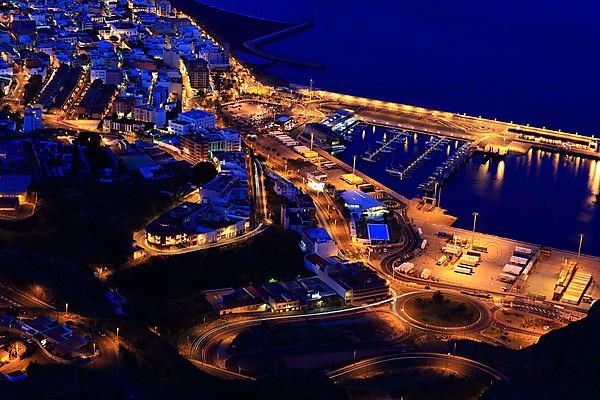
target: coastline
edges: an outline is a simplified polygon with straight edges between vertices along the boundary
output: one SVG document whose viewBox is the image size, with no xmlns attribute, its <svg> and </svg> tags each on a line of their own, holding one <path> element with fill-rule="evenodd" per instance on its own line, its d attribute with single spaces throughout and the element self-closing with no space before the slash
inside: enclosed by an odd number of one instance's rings
<svg viewBox="0 0 600 400">
<path fill-rule="evenodd" d="M 309 22 L 291 23 L 271 20 L 237 13 L 225 10 L 196 1 L 172 0 L 173 6 L 191 17 L 222 45 L 228 44 L 232 53 L 246 53 L 266 61 L 260 64 L 245 60 L 241 57 L 236 56 L 239 62 L 249 69 L 262 84 L 273 86 L 289 86 L 291 82 L 265 71 L 268 67 L 278 62 L 286 62 L 308 67 L 323 67 L 319 65 L 314 65 L 281 58 L 260 50 L 260 45 L 276 40 L 300 30 L 310 28 L 313 24 Z"/>
<path fill-rule="evenodd" d="M 263 21 L 271 23 L 276 23 L 286 25 L 294 25 L 298 22 L 291 21 L 287 21 L 270 18 L 261 17 L 256 15 L 252 15 L 239 12 L 235 12 L 227 9 L 228 8 L 222 8 L 218 6 L 206 3 L 205 0 L 192 0 L 192 2 L 200 5 L 204 7 L 208 7 L 215 10 L 228 14 L 233 14 L 260 21 Z"/>
<path fill-rule="evenodd" d="M 173 6 L 193 18 L 213 37 L 222 44 L 229 43 L 231 50 L 245 50 L 244 42 L 275 33 L 279 31 L 293 27 L 295 24 L 274 21 L 256 18 L 212 7 L 196 1 L 172 0 Z"/>
</svg>

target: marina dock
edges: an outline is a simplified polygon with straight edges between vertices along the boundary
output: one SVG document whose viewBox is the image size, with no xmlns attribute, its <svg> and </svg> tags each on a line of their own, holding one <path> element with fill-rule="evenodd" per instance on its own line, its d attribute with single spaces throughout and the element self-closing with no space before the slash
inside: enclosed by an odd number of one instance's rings
<svg viewBox="0 0 600 400">
<path fill-rule="evenodd" d="M 442 166 L 438 167 L 434 173 L 428 177 L 426 181 L 418 186 L 423 192 L 428 193 L 435 194 L 437 190 L 437 186 L 443 185 L 447 179 L 451 177 L 460 167 L 468 161 L 475 152 L 478 147 L 472 143 L 465 143 L 447 160 L 444 162 Z"/>
<path fill-rule="evenodd" d="M 419 165 L 425 160 L 429 159 L 428 157 L 430 153 L 436 149 L 439 145 L 443 143 L 447 143 L 447 140 L 439 137 L 435 137 L 431 139 L 432 141 L 430 147 L 413 161 L 403 169 L 402 169 L 398 175 L 402 180 L 408 173 Z"/>
<path fill-rule="evenodd" d="M 368 162 L 374 162 L 378 161 L 377 156 L 382 153 L 388 153 L 395 150 L 395 148 L 391 148 L 391 145 L 402 138 L 406 139 L 410 135 L 404 131 L 393 134 L 395 135 L 389 140 L 384 140 L 381 144 L 375 151 L 369 152 L 365 152 L 362 157 L 362 159 Z"/>
</svg>

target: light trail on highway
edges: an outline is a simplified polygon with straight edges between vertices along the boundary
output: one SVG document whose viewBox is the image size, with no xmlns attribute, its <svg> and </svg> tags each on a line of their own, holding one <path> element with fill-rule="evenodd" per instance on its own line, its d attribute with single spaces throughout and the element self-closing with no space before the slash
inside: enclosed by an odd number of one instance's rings
<svg viewBox="0 0 600 400">
<path fill-rule="evenodd" d="M 477 375 L 482 374 L 487 379 L 483 382 L 487 384 L 490 378 L 497 381 L 509 380 L 504 374 L 485 364 L 471 359 L 448 354 L 421 352 L 423 353 L 406 353 L 396 354 L 362 360 L 345 367 L 340 368 L 327 374 L 330 379 L 337 380 L 360 376 L 364 372 L 372 373 L 377 372 L 389 371 L 388 364 L 399 362 L 416 361 L 415 365 L 410 365 L 411 368 L 418 367 L 436 367 L 442 369 L 452 369 L 457 372 L 469 375 Z M 477 370 L 477 374 L 472 373 Z"/>
</svg>

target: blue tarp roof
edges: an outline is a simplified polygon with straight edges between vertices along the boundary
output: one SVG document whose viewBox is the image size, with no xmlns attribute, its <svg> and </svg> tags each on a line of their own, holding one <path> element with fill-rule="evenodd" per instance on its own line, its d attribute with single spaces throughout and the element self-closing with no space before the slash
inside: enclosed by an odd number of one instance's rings
<svg viewBox="0 0 600 400">
<path fill-rule="evenodd" d="M 369 238 L 371 240 L 385 241 L 389 241 L 390 239 L 388 227 L 386 224 L 368 224 L 367 226 Z"/>
<path fill-rule="evenodd" d="M 369 195 L 359 190 L 345 190 L 341 195 L 346 204 L 353 205 L 357 205 L 363 210 L 371 208 L 376 207 L 382 206 L 383 204 Z"/>
</svg>

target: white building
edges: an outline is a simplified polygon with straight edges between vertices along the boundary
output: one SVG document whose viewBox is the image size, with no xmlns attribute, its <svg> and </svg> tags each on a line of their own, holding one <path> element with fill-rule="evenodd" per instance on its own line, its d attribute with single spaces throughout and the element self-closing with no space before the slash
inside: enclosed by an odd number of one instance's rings
<svg viewBox="0 0 600 400">
<path fill-rule="evenodd" d="M 308 253 L 315 253 L 325 258 L 329 258 L 338 254 L 338 248 L 335 242 L 324 228 L 318 227 L 305 230 L 302 236 L 302 241 Z"/>
<path fill-rule="evenodd" d="M 135 35 L 138 33 L 136 25 L 129 22 L 116 22 L 111 24 L 111 28 L 110 33 L 111 36 L 115 36 L 122 40 Z"/>
<path fill-rule="evenodd" d="M 191 133 L 192 133 L 192 125 L 190 122 L 177 119 L 175 120 L 169 120 L 168 127 L 168 129 L 169 133 L 179 135 L 185 135 Z"/>
<path fill-rule="evenodd" d="M 156 13 L 161 16 L 166 17 L 170 15 L 172 11 L 171 5 L 170 1 L 160 0 L 156 2 Z"/>
<path fill-rule="evenodd" d="M 178 119 L 182 121 L 188 121 L 192 126 L 194 131 L 198 131 L 204 129 L 211 129 L 215 128 L 216 122 L 216 117 L 214 114 L 201 110 L 195 109 L 186 112 L 180 113 Z"/>
<path fill-rule="evenodd" d="M 23 129 L 24 133 L 28 133 L 42 128 L 42 109 L 40 105 L 36 105 L 32 107 L 28 107 L 25 111 L 24 116 Z"/>
<path fill-rule="evenodd" d="M 98 66 L 90 69 L 90 83 L 97 79 L 101 79 L 104 83 L 108 85 L 113 84 L 118 85 L 123 81 L 123 76 L 121 70 L 116 68 L 111 68 L 103 66 Z"/>
<path fill-rule="evenodd" d="M 274 183 L 274 189 L 277 194 L 286 198 L 291 201 L 295 199 L 301 192 L 293 183 L 283 177 L 278 175 L 272 176 Z"/>
<path fill-rule="evenodd" d="M 164 109 L 157 107 L 153 107 L 149 105 L 139 105 L 132 108 L 132 115 L 134 120 L 139 121 L 155 123 L 158 128 L 166 126 L 166 112 Z"/>
</svg>

